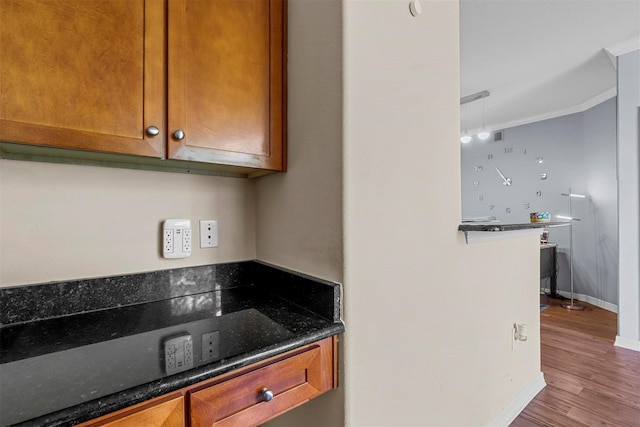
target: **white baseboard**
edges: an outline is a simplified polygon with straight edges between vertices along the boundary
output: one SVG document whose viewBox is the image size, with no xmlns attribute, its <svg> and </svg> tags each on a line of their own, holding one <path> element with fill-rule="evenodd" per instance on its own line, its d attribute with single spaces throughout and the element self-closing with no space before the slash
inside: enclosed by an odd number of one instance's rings
<svg viewBox="0 0 640 427">
<path fill-rule="evenodd" d="M 487 426 L 489 427 L 508 427 L 513 421 L 546 385 L 543 373 L 539 372 L 535 377 L 501 413 L 496 419 Z"/>
<path fill-rule="evenodd" d="M 585 302 L 615 313 L 618 313 L 618 306 L 614 304 L 596 298 L 585 294 L 574 293 L 574 299 L 576 300 Z M 562 291 L 558 291 L 558 295 L 559 294 L 566 298 L 570 298 L 571 296 L 570 292 Z M 546 288 L 544 292 L 550 293 L 550 289 Z"/>
<path fill-rule="evenodd" d="M 618 336 L 616 336 L 616 339 L 614 345 L 618 347 L 624 348 L 640 352 L 640 341 L 635 340 Z"/>
</svg>

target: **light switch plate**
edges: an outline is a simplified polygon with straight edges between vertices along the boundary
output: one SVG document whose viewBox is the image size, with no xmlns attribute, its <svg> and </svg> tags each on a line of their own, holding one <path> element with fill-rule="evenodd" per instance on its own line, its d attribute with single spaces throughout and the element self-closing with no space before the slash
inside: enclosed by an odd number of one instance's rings
<svg viewBox="0 0 640 427">
<path fill-rule="evenodd" d="M 191 224 L 190 220 L 184 219 L 166 219 L 163 224 L 163 240 L 162 244 L 163 250 L 163 257 L 168 258 L 184 258 L 191 255 L 192 241 Z"/>
</svg>

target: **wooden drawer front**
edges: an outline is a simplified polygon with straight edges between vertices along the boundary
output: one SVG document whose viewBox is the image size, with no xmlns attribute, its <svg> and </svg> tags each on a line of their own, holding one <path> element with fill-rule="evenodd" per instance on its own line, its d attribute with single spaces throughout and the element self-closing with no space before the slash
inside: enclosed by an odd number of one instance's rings
<svg viewBox="0 0 640 427">
<path fill-rule="evenodd" d="M 322 353 L 320 347 L 314 347 L 305 352 L 274 363 L 191 394 L 191 422 L 193 427 L 208 426 L 252 426 L 260 424 L 288 410 L 305 402 L 326 390 L 323 379 Z M 261 401 L 261 390 L 266 387 L 274 393 L 273 399 L 268 402 Z M 323 368 L 331 370 L 331 365 Z"/>
<path fill-rule="evenodd" d="M 158 403 L 146 403 L 122 410 L 112 414 L 82 424 L 78 427 L 138 427 L 142 426 L 149 427 L 184 427 L 185 423 L 185 410 L 184 397 L 178 396 L 169 400 L 163 399 Z"/>
</svg>

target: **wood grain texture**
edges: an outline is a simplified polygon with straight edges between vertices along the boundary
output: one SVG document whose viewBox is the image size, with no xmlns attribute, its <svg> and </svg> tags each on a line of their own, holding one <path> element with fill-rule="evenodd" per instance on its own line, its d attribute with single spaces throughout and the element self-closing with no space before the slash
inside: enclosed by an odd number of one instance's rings
<svg viewBox="0 0 640 427">
<path fill-rule="evenodd" d="M 215 1 L 177 0 L 169 2 L 168 77 L 169 96 L 168 111 L 170 136 L 177 129 L 183 130 L 186 136 L 182 141 L 169 137 L 167 157 L 172 158 L 278 170 L 284 170 L 285 105 L 283 96 L 285 83 L 284 42 L 286 9 L 284 0 L 219 0 Z"/>
<path fill-rule="evenodd" d="M 186 423 L 185 414 L 185 400 L 183 396 L 174 394 L 169 396 L 165 396 L 117 412 L 79 425 L 79 427 L 138 427 L 142 426 L 149 427 L 184 427 Z"/>
<path fill-rule="evenodd" d="M 338 337 L 333 336 L 198 383 L 159 397 L 80 424 L 79 427 L 96 427 L 100 426 L 117 427 L 182 427 L 186 425 L 193 427 L 206 426 L 227 427 L 238 426 L 247 427 L 261 424 L 308 401 L 315 396 L 337 387 Z M 260 402 L 259 393 L 263 387 L 269 387 L 274 393 L 274 398 L 269 402 Z"/>
<path fill-rule="evenodd" d="M 50 146 L 161 157 L 164 138 L 148 138 L 143 131 L 147 122 L 162 127 L 163 65 L 162 42 L 164 9 L 161 0 L 114 0 L 96 1 L 74 0 L 63 1 L 47 0 L 1 0 L 0 5 L 0 58 L 0 140 Z M 153 53 L 158 55 L 145 55 L 145 48 Z"/>
<path fill-rule="evenodd" d="M 215 379 L 210 385 L 199 388 L 189 394 L 190 408 L 190 421 L 192 427 L 216 426 L 257 426 L 293 408 L 302 404 L 335 386 L 333 379 L 335 368 L 334 352 L 335 342 L 333 338 L 329 338 L 304 348 L 302 352 L 297 352 L 248 372 L 239 373 L 223 380 Z M 260 399 L 260 392 L 265 386 L 275 394 L 271 401 L 263 403 Z"/>
<path fill-rule="evenodd" d="M 570 427 L 601 426 L 640 427 L 640 353 L 613 346 L 617 330 L 617 315 L 605 310 L 586 303 L 579 303 L 586 307 L 586 311 L 569 311 L 559 306 L 562 301 L 543 297 L 543 302 L 552 306 L 541 313 L 541 349 L 542 369 L 547 385 L 512 423 L 512 427 L 555 426 Z"/>
</svg>

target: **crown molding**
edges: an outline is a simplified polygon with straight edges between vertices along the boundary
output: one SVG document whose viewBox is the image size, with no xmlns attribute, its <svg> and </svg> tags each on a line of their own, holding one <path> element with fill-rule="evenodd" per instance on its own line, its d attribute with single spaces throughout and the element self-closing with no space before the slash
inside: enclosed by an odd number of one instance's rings
<svg viewBox="0 0 640 427">
<path fill-rule="evenodd" d="M 636 37 L 615 44 L 605 48 L 605 51 L 609 54 L 617 57 L 622 55 L 636 50 L 640 50 L 640 36 Z"/>
<path fill-rule="evenodd" d="M 591 108 L 616 96 L 617 94 L 617 88 L 615 86 L 607 90 L 577 105 L 562 109 L 553 111 L 538 115 L 526 117 L 521 119 L 495 124 L 487 125 L 487 130 L 491 132 L 533 123 L 560 117 L 572 114 L 583 112 Z M 481 127 L 476 129 L 469 129 L 468 131 L 470 135 L 474 135 L 481 131 Z"/>
</svg>

